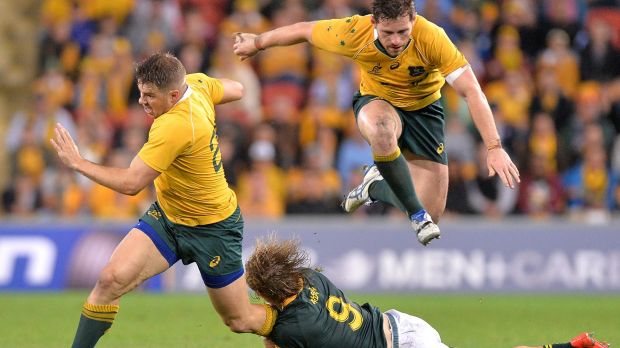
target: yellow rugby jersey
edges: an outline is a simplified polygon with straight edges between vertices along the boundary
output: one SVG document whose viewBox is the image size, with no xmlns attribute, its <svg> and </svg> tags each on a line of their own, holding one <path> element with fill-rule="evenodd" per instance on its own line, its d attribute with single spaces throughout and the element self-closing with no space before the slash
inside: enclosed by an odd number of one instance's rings
<svg viewBox="0 0 620 348">
<path fill-rule="evenodd" d="M 236 194 L 229 187 L 225 178 L 216 130 L 214 104 L 219 103 L 223 96 L 223 86 L 220 81 L 200 73 L 186 75 L 188 89 L 179 102 L 168 111 L 155 119 L 150 129 L 147 143 L 143 146 L 138 155 L 147 165 L 161 173 L 154 181 L 159 204 L 170 220 L 176 223 L 191 226 L 209 224 L 222 221 L 233 213 L 237 206 Z"/>
<path fill-rule="evenodd" d="M 312 44 L 321 49 L 349 57 L 361 68 L 360 91 L 362 95 L 374 95 L 386 100 L 398 107 L 408 111 L 420 109 L 441 98 L 440 90 L 445 81 L 444 77 L 455 70 L 468 64 L 467 60 L 451 41 L 443 29 L 419 15 L 416 16 L 408 46 L 395 58 L 389 56 L 376 38 L 370 15 L 362 16 L 356 15 L 351 17 L 317 21 L 313 27 Z"/>
</svg>

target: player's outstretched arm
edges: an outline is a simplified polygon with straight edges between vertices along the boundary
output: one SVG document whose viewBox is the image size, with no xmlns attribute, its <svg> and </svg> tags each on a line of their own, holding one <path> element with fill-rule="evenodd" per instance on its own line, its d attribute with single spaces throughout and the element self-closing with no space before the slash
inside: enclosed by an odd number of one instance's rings
<svg viewBox="0 0 620 348">
<path fill-rule="evenodd" d="M 218 104 L 226 103 L 238 100 L 242 98 L 244 94 L 244 86 L 239 82 L 234 80 L 223 78 L 219 79 L 223 86 L 223 96 L 221 100 L 220 100 Z"/>
<path fill-rule="evenodd" d="M 129 168 L 118 168 L 102 166 L 91 162 L 85 159 L 80 155 L 79 150 L 68 131 L 62 125 L 57 124 L 55 130 L 55 137 L 49 141 L 57 152 L 60 159 L 70 168 L 84 175 L 90 179 L 100 184 L 118 192 L 129 195 L 135 195 L 152 182 L 160 173 L 151 168 L 137 156 L 132 161 Z"/>
<path fill-rule="evenodd" d="M 233 49 L 235 54 L 240 57 L 242 61 L 255 55 L 261 50 L 277 46 L 287 46 L 304 42 L 311 42 L 312 30 L 315 22 L 299 22 L 294 24 L 278 28 L 258 35 L 249 33 L 235 33 Z"/>
<path fill-rule="evenodd" d="M 487 159 L 487 165 L 489 172 L 489 176 L 498 175 L 506 187 L 514 188 L 516 184 L 520 182 L 520 175 L 517 168 L 501 145 L 501 140 L 499 136 L 489 104 L 471 68 L 467 65 L 462 72 L 451 84 L 456 90 L 466 101 L 473 120 L 488 150 Z"/>
</svg>

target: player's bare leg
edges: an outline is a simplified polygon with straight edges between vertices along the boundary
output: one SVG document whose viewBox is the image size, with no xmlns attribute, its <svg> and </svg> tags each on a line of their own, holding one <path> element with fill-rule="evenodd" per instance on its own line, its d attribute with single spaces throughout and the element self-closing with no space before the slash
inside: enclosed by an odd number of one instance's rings
<svg viewBox="0 0 620 348">
<path fill-rule="evenodd" d="M 416 193 L 425 208 L 435 223 L 438 223 L 445 210 L 446 205 L 449 181 L 448 170 L 448 166 L 443 164 L 424 159 L 418 156 L 410 154 L 405 154 L 407 159 L 412 179 L 414 181 Z"/>
<path fill-rule="evenodd" d="M 402 123 L 394 107 L 384 100 L 376 99 L 363 106 L 359 112 L 357 121 L 359 130 L 371 147 L 376 168 L 387 185 L 380 190 L 380 196 L 371 198 L 383 201 L 397 207 L 404 209 L 411 221 L 420 243 L 426 245 L 432 240 L 440 236 L 439 228 L 434 222 L 416 193 L 418 191 L 415 186 L 419 185 L 416 179 L 412 179 L 409 166 L 398 146 L 398 139 L 402 132 Z M 349 207 L 356 208 L 360 206 L 364 197 L 360 195 L 355 195 L 356 191 L 367 192 L 375 178 L 365 175 L 364 182 L 348 195 L 343 205 L 345 209 Z M 439 213 L 438 207 L 434 207 L 435 212 Z M 368 170 L 367 174 L 373 172 Z"/>
<path fill-rule="evenodd" d="M 80 321 L 72 347 L 77 348 L 94 347 L 99 339 L 111 326 L 118 311 L 121 296 L 132 290 L 151 277 L 164 271 L 169 268 L 168 262 L 164 258 L 148 236 L 138 229 L 132 229 L 119 244 L 113 253 L 108 263 L 103 269 L 95 286 L 84 304 Z"/>
</svg>

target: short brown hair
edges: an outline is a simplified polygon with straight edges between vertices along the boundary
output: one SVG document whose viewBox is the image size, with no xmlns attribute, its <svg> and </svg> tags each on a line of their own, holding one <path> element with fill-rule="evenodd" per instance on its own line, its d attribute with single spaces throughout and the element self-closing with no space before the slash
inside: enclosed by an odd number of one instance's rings
<svg viewBox="0 0 620 348">
<path fill-rule="evenodd" d="M 176 58 L 172 53 L 155 53 L 136 65 L 136 78 L 139 84 L 151 83 L 161 90 L 182 86 L 186 73 L 185 68 L 178 58 Z"/>
<path fill-rule="evenodd" d="M 411 20 L 415 12 L 415 5 L 413 0 L 373 0 L 372 7 L 371 11 L 373 16 L 377 22 L 384 20 L 391 20 L 403 17 L 403 16 L 408 15 Z"/>
<path fill-rule="evenodd" d="M 255 250 L 246 263 L 246 276 L 248 285 L 258 294 L 276 306 L 281 306 L 286 299 L 296 294 L 300 291 L 300 281 L 303 277 L 305 272 L 308 268 L 309 260 L 307 253 L 299 247 L 299 240 L 288 240 L 278 241 L 275 235 L 271 235 L 266 238 L 257 240 L 257 244 Z"/>
</svg>

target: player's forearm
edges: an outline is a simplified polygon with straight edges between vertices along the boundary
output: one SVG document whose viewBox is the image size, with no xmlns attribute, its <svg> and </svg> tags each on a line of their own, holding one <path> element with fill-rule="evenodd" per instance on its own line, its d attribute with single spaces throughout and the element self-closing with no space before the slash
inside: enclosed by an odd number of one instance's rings
<svg viewBox="0 0 620 348">
<path fill-rule="evenodd" d="M 132 179 L 133 175 L 128 175 L 128 169 L 124 168 L 120 168 L 108 167 L 93 163 L 87 160 L 83 159 L 76 165 L 75 170 L 95 182 L 123 194 L 130 195 L 135 195 L 141 191 L 143 187 L 138 187 L 137 183 Z"/>
<path fill-rule="evenodd" d="M 492 113 L 487 100 L 481 90 L 477 91 L 473 91 L 465 96 L 469 110 L 475 125 L 482 138 L 485 145 L 489 148 L 499 145 L 500 139 Z"/>
<path fill-rule="evenodd" d="M 310 41 L 313 22 L 300 22 L 294 24 L 278 28 L 261 34 L 256 37 L 255 42 L 257 48 L 262 49 L 279 46 L 287 46 Z"/>
</svg>

